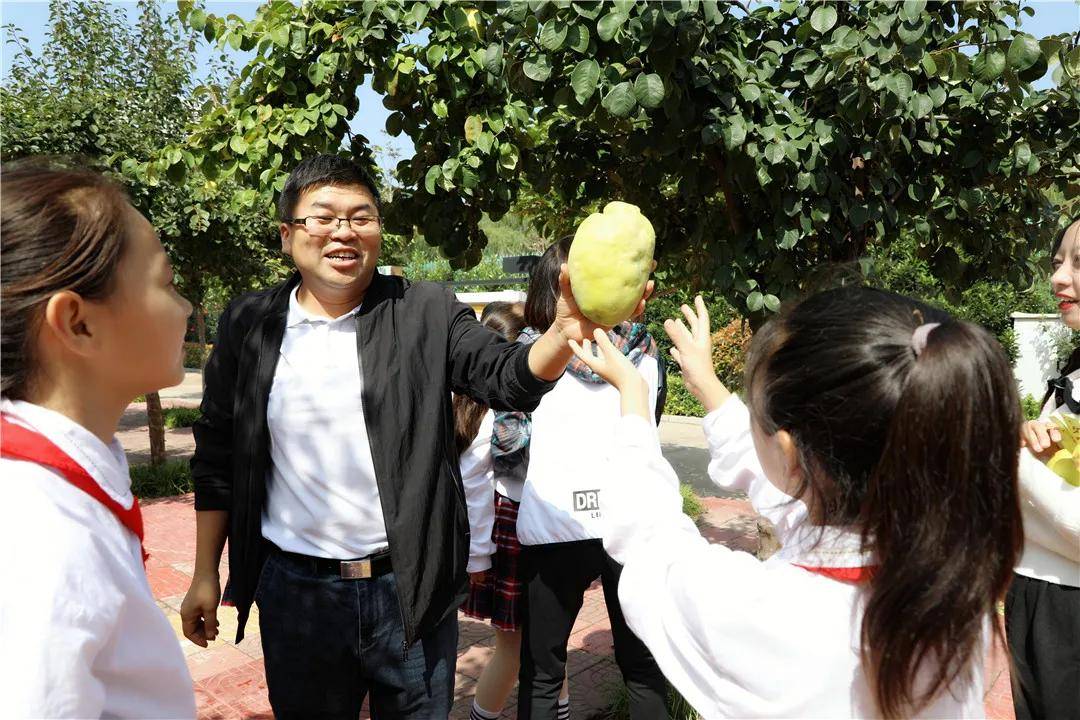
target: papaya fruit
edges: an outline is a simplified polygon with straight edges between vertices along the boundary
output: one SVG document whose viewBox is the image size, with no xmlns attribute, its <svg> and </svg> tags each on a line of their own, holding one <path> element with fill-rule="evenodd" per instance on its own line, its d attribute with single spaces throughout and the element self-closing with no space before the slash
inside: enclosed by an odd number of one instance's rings
<svg viewBox="0 0 1080 720">
<path fill-rule="evenodd" d="M 567 263 L 572 292 L 579 308 L 586 317 L 599 325 L 614 326 L 630 318 L 641 299 L 651 270 L 655 245 L 655 233 L 651 223 L 635 205 L 618 201 L 608 202 L 601 213 L 593 213 L 579 225 L 569 251 Z"/>
</svg>

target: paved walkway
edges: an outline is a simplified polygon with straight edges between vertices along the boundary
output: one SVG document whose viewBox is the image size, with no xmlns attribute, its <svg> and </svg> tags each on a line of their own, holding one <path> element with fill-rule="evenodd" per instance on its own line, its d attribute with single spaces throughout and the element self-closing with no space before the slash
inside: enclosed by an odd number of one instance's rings
<svg viewBox="0 0 1080 720">
<path fill-rule="evenodd" d="M 180 630 L 179 608 L 193 571 L 195 536 L 193 500 L 190 495 L 144 502 L 146 547 L 150 554 L 147 569 L 154 596 L 176 630 L 194 680 L 200 719 L 272 718 L 267 698 L 257 608 L 253 608 L 244 642 L 235 646 L 236 612 L 231 608 L 220 608 L 221 638 L 205 650 L 185 640 Z M 665 453 L 683 479 L 693 483 L 705 497 L 707 512 L 701 523 L 703 534 L 711 541 L 749 552 L 757 551 L 757 517 L 744 497 L 719 497 L 705 474 L 707 453 L 698 420 L 665 416 L 660 435 Z M 569 672 L 573 717 L 583 720 L 603 717 L 621 680 L 613 659 L 612 636 L 599 583 L 589 589 L 569 643 Z M 493 652 L 494 634 L 489 625 L 459 616 L 460 623 L 455 707 L 451 719 L 467 719 L 476 681 Z M 1007 663 L 1000 650 L 987 659 L 986 713 L 991 718 L 1014 718 Z M 144 405 L 133 405 L 125 416 L 120 438 L 134 463 L 148 460 Z M 161 394 L 165 405 L 197 405 L 200 388 L 197 374 L 191 372 L 185 384 Z M 170 456 L 189 456 L 193 447 L 190 429 L 167 431 L 167 448 Z M 516 715 L 510 708 L 502 717 L 511 718 Z M 223 560 L 222 577 L 227 576 L 227 563 Z M 516 692 L 508 706 L 516 704 Z"/>
</svg>

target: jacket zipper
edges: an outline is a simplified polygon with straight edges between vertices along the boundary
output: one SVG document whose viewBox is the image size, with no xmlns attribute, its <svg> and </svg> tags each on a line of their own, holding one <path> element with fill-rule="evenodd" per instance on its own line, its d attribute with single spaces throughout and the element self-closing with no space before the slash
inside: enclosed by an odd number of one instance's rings
<svg viewBox="0 0 1080 720">
<path fill-rule="evenodd" d="M 371 435 L 368 422 L 369 415 L 366 394 L 367 382 L 364 377 L 364 367 L 361 344 L 361 327 L 360 322 L 363 311 L 363 300 L 360 310 L 355 319 L 357 343 L 357 355 L 361 384 L 361 407 L 364 415 L 365 429 L 370 440 Z M 402 662 L 407 661 L 409 646 L 409 628 L 405 619 L 404 606 L 399 589 L 397 596 L 400 615 L 405 638 L 402 642 Z M 386 509 L 386 496 L 381 485 L 379 469 L 375 467 L 376 484 L 379 491 L 384 518 L 388 516 Z M 376 462 L 376 453 L 372 450 L 372 461 L 374 466 Z"/>
</svg>

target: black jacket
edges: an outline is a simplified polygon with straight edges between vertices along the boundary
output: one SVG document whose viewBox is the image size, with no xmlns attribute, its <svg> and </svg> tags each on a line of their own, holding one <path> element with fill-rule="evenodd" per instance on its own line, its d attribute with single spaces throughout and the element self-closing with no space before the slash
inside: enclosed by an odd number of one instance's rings
<svg viewBox="0 0 1080 720">
<path fill-rule="evenodd" d="M 471 309 L 439 286 L 375 274 L 356 317 L 358 352 L 363 380 L 364 415 L 389 542 L 407 644 L 411 644 L 457 608 L 466 595 L 469 527 L 454 440 L 451 391 L 464 393 L 496 409 L 534 410 L 542 395 L 554 385 L 537 379 L 528 368 L 527 347 L 506 341 L 478 323 Z M 260 526 L 271 467 L 267 407 L 286 324 L 290 293 L 301 279 L 297 275 L 273 289 L 243 295 L 229 304 L 219 322 L 218 341 L 205 369 L 201 419 L 194 426 L 196 447 L 191 466 L 195 483 L 195 510 L 229 510 L 229 578 L 227 596 L 240 612 L 236 641 L 240 642 L 266 554 Z"/>
</svg>

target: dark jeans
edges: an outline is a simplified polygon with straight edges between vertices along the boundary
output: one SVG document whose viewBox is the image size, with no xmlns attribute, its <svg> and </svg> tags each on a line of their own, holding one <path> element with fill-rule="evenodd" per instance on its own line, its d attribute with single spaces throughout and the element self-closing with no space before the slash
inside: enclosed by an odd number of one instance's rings
<svg viewBox="0 0 1080 720">
<path fill-rule="evenodd" d="M 1057 720 L 1080 717 L 1080 588 L 1042 581 L 1016 574 L 1006 597 L 1006 634 L 1013 662 L 1011 679 L 1016 720 L 1040 719 Z"/>
<path fill-rule="evenodd" d="M 525 584 L 518 714 L 519 720 L 552 720 L 556 719 L 558 695 L 564 679 L 567 657 L 567 643 L 587 589 L 597 577 L 601 579 L 614 642 L 615 658 L 629 693 L 631 719 L 636 720 L 662 720 L 669 717 L 666 708 L 667 682 L 649 651 L 627 626 L 618 600 L 617 587 L 622 567 L 608 556 L 598 540 L 521 547 L 522 580 Z"/>
<path fill-rule="evenodd" d="M 356 718 L 369 692 L 372 718 L 432 720 L 446 718 L 451 708 L 456 665 L 457 617 L 453 612 L 436 628 L 409 648 L 407 660 L 403 658 L 404 631 L 393 572 L 371 579 L 350 580 L 317 571 L 313 561 L 272 551 L 260 578 L 256 594 L 270 703 L 277 718 Z"/>
</svg>

